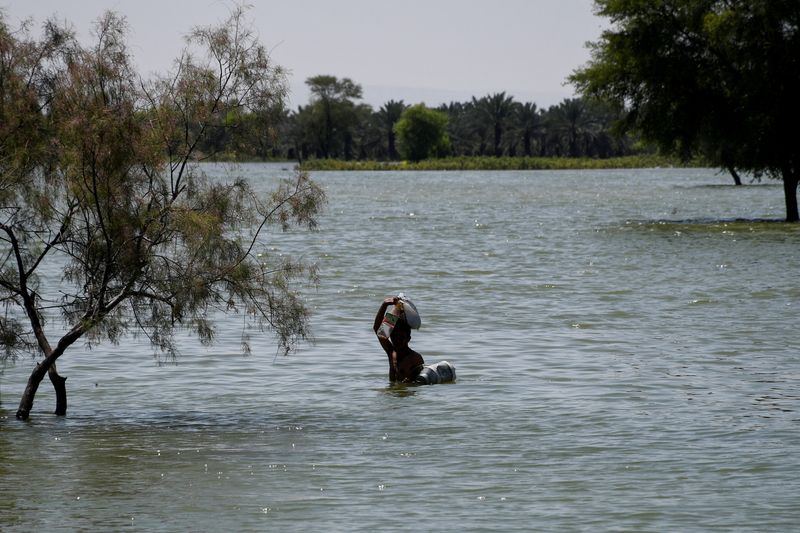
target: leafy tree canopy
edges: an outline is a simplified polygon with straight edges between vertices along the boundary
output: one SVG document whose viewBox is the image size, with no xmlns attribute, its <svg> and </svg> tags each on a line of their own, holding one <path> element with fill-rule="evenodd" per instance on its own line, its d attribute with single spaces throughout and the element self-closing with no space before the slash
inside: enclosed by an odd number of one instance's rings
<svg viewBox="0 0 800 533">
<path fill-rule="evenodd" d="M 417 161 L 430 157 L 444 155 L 449 148 L 449 138 L 447 132 L 448 117 L 445 113 L 427 108 L 423 103 L 409 107 L 405 110 L 395 125 L 395 132 L 399 141 L 401 154 L 408 160 Z"/>
<path fill-rule="evenodd" d="M 645 140 L 656 142 L 663 151 L 687 158 L 694 154 L 703 155 L 721 166 L 783 178 L 788 221 L 798 221 L 796 192 L 800 169 L 800 148 L 794 132 L 800 119 L 800 4 L 795 0 L 595 0 L 598 13 L 609 18 L 613 24 L 592 47 L 592 61 L 572 75 L 571 80 L 586 96 L 599 98 L 629 110 L 621 126 L 639 131 Z"/>
<path fill-rule="evenodd" d="M 29 352 L 42 358 L 29 379 L 16 416 L 27 419 L 40 381 L 48 373 L 56 390 L 58 415 L 66 412 L 66 389 L 54 363 L 80 338 L 91 344 L 107 340 L 118 343 L 125 332 L 142 333 L 159 349 L 174 355 L 173 331 L 181 326 L 193 330 L 203 342 L 212 342 L 215 328 L 209 313 L 238 311 L 253 325 L 274 331 L 285 351 L 308 334 L 308 311 L 296 289 L 296 282 L 313 278 L 313 267 L 263 255 L 265 227 L 271 223 L 286 227 L 295 222 L 313 227 L 325 194 L 303 174 L 282 184 L 269 199 L 259 196 L 244 179 L 223 183 L 206 180 L 195 163 L 202 140 L 219 129 L 236 128 L 242 116 L 279 106 L 285 94 L 284 71 L 274 65 L 237 8 L 221 26 L 195 29 L 187 38 L 187 48 L 169 75 L 146 83 L 133 71 L 125 44 L 126 21 L 111 12 L 97 20 L 95 46 L 83 47 L 68 30 L 49 22 L 41 39 L 32 38 L 26 28 L 12 32 L 0 16 L 0 296 L 7 311 L 0 318 L 0 333 L 6 358 Z M 40 272 L 63 271 L 63 279 L 53 288 Z M 52 310 L 59 310 L 67 331 L 49 328 L 49 320 L 58 317 Z"/>
<path fill-rule="evenodd" d="M 329 75 L 319 75 L 308 78 L 306 81 L 312 96 L 312 100 L 320 100 L 326 102 L 344 102 L 362 98 L 362 89 L 360 85 L 354 82 L 349 78 L 345 78 L 339 79 L 335 76 Z"/>
<path fill-rule="evenodd" d="M 354 101 L 362 98 L 362 87 L 348 78 L 341 79 L 330 75 L 319 75 L 308 78 L 306 82 L 311 93 L 311 99 L 308 106 L 299 108 L 298 121 L 310 137 L 309 141 L 318 147 L 318 157 L 327 158 L 340 154 L 348 158 L 352 157 L 353 145 L 353 130 L 359 122 L 360 109 Z"/>
</svg>

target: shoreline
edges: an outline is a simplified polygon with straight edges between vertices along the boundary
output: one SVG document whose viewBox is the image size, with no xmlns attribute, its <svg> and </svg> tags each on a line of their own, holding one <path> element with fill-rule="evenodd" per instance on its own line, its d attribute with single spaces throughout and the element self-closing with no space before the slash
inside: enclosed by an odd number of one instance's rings
<svg viewBox="0 0 800 533">
<path fill-rule="evenodd" d="M 532 170 L 634 169 L 639 168 L 669 168 L 674 167 L 689 168 L 709 166 L 699 161 L 682 162 L 677 159 L 651 155 L 618 157 L 605 159 L 581 158 L 540 157 L 460 157 L 422 160 L 418 162 L 398 161 L 349 161 L 328 159 L 308 160 L 300 164 L 299 169 L 307 171 L 421 171 L 426 170 L 445 171 Z"/>
</svg>

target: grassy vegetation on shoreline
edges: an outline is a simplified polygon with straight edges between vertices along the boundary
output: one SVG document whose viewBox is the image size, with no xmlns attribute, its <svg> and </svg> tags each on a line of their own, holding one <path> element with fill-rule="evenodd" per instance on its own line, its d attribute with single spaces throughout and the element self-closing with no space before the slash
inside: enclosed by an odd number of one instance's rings
<svg viewBox="0 0 800 533">
<path fill-rule="evenodd" d="M 424 160 L 419 162 L 349 161 L 326 159 L 307 160 L 300 165 L 301 170 L 332 171 L 360 171 L 405 170 L 432 170 L 436 171 L 457 170 L 560 170 L 583 169 L 612 169 L 704 166 L 700 162 L 682 163 L 678 160 L 656 155 L 638 155 L 604 159 L 552 157 L 456 157 Z"/>
</svg>

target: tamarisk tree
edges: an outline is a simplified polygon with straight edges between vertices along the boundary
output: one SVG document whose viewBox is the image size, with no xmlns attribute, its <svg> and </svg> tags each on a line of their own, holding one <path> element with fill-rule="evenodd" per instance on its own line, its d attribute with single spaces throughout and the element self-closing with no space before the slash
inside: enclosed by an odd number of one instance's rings
<svg viewBox="0 0 800 533">
<path fill-rule="evenodd" d="M 33 38 L 27 26 L 12 32 L 0 16 L 0 296 L 5 308 L 0 324 L 4 358 L 31 353 L 39 358 L 22 396 L 16 417 L 28 419 L 40 381 L 48 374 L 56 392 L 56 414 L 64 415 L 67 407 L 66 379 L 58 374 L 56 362 L 75 343 L 119 342 L 126 333 L 146 335 L 157 349 L 175 355 L 174 332 L 183 328 L 194 331 L 204 344 L 214 340 L 213 312 L 241 312 L 251 324 L 273 332 L 285 353 L 308 335 L 308 313 L 297 286 L 314 280 L 314 266 L 261 254 L 269 225 L 314 227 L 325 198 L 322 189 L 301 172 L 281 184 L 270 197 L 261 198 L 243 178 L 224 183 L 205 178 L 198 163 L 202 140 L 222 128 L 236 127 L 240 117 L 282 103 L 286 90 L 284 71 L 273 63 L 238 8 L 220 26 L 194 29 L 187 37 L 187 47 L 169 75 L 145 82 L 133 69 L 126 47 L 126 23 L 112 12 L 96 21 L 94 46 L 81 46 L 68 29 L 48 22 L 40 38 Z M 43 275 L 43 271 L 64 273 L 56 287 Z"/>
</svg>

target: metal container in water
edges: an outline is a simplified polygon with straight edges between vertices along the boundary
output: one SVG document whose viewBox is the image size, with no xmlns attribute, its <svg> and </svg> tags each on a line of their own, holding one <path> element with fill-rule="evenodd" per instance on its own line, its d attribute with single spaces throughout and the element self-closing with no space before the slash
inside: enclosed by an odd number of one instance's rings
<svg viewBox="0 0 800 533">
<path fill-rule="evenodd" d="M 430 385 L 434 384 L 454 382 L 456 378 L 455 366 L 446 361 L 441 361 L 436 364 L 425 366 L 418 376 L 415 380 L 415 383 L 420 384 Z"/>
</svg>

